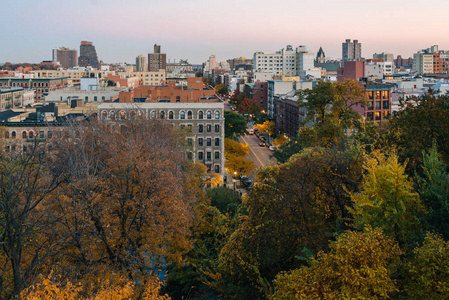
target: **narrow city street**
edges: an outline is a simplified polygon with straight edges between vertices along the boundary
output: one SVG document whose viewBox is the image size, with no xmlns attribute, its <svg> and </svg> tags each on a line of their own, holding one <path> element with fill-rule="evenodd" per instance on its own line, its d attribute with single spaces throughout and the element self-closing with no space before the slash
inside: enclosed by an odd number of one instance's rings
<svg viewBox="0 0 449 300">
<path fill-rule="evenodd" d="M 249 144 L 250 148 L 250 152 L 248 158 L 256 163 L 258 169 L 259 168 L 277 164 L 275 158 L 270 158 L 273 153 L 268 147 L 263 146 L 259 146 L 259 142 L 260 142 L 259 138 L 255 135 L 248 135 L 239 138 L 240 143 Z"/>
</svg>

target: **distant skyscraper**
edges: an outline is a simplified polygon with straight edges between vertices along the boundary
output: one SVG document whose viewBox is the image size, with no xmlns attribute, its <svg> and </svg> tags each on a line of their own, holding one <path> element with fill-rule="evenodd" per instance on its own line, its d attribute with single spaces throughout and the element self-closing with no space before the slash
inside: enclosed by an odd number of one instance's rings
<svg viewBox="0 0 449 300">
<path fill-rule="evenodd" d="M 149 53 L 148 56 L 148 71 L 152 72 L 156 72 L 160 70 L 161 69 L 165 70 L 166 68 L 166 54 L 162 53 L 161 52 L 161 46 L 156 44 L 154 46 L 154 53 Z"/>
<path fill-rule="evenodd" d="M 64 47 L 60 47 L 52 50 L 53 58 L 53 62 L 59 62 L 60 66 L 68 69 L 77 66 L 78 59 L 78 55 L 77 50 Z"/>
<path fill-rule="evenodd" d="M 142 55 L 138 55 L 140 56 L 136 57 L 136 71 L 139 72 L 145 72 L 147 70 L 146 63 L 146 57 Z"/>
<path fill-rule="evenodd" d="M 360 61 L 361 59 L 361 43 L 358 43 L 358 40 L 354 40 L 352 43 L 350 39 L 346 39 L 346 40 L 342 45 L 342 58 L 343 62 L 348 61 Z"/>
<path fill-rule="evenodd" d="M 85 67 L 90 66 L 94 68 L 98 68 L 99 67 L 99 63 L 95 47 L 92 42 L 85 41 L 81 41 L 80 50 L 80 55 L 78 63 L 80 67 Z"/>
</svg>

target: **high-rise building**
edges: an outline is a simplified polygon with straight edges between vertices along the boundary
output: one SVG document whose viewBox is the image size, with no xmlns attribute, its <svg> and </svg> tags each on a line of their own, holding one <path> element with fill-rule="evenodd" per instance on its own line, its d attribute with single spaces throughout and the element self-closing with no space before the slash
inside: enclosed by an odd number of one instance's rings
<svg viewBox="0 0 449 300">
<path fill-rule="evenodd" d="M 254 53 L 254 70 L 260 72 L 268 72 L 278 76 L 298 76 L 304 77 L 308 75 L 313 76 L 317 78 L 321 78 L 321 69 L 314 67 L 314 61 L 315 55 L 307 50 L 305 46 L 298 46 L 295 50 L 291 45 L 287 45 L 286 49 L 283 49 L 275 53 L 267 54 L 260 52 Z"/>
<path fill-rule="evenodd" d="M 361 59 L 361 43 L 358 43 L 358 40 L 354 40 L 352 43 L 350 39 L 346 39 L 346 40 L 342 45 L 342 60 L 343 62 L 348 61 L 360 61 Z"/>
<path fill-rule="evenodd" d="M 394 62 L 394 55 L 391 53 L 385 53 L 383 52 L 379 54 L 378 53 L 374 53 L 373 55 L 373 59 L 381 59 L 385 62 Z"/>
<path fill-rule="evenodd" d="M 166 54 L 162 53 L 161 52 L 161 46 L 156 44 L 154 46 L 154 53 L 149 53 L 148 56 L 148 71 L 152 72 L 156 72 L 162 69 L 165 70 L 166 68 Z"/>
<path fill-rule="evenodd" d="M 94 68 L 98 68 L 99 67 L 99 63 L 95 47 L 92 42 L 85 41 L 81 41 L 80 50 L 80 54 L 78 62 L 79 67 L 85 67 L 90 66 Z"/>
<path fill-rule="evenodd" d="M 69 69 L 74 67 L 77 66 L 78 60 L 78 54 L 77 50 L 64 47 L 61 47 L 53 49 L 52 48 L 53 62 L 59 62 L 60 66 L 64 68 Z"/>
<path fill-rule="evenodd" d="M 146 63 L 146 57 L 142 55 L 138 55 L 140 56 L 136 57 L 136 72 L 145 72 L 147 70 Z"/>
</svg>

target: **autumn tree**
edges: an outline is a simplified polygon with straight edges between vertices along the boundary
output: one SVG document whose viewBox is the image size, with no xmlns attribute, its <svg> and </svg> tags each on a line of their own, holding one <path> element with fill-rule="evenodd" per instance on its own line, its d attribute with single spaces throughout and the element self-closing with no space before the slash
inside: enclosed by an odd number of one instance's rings
<svg viewBox="0 0 449 300">
<path fill-rule="evenodd" d="M 65 245 L 63 251 L 53 257 L 52 270 L 66 279 L 88 285 L 93 278 L 101 277 L 104 272 L 116 272 L 125 279 L 145 285 L 149 278 L 150 270 L 163 269 L 167 262 L 182 261 L 182 255 L 190 249 L 190 241 L 191 207 L 196 200 L 194 189 L 187 189 L 189 179 L 185 172 L 190 164 L 184 157 L 185 137 L 170 124 L 163 121 L 151 120 L 133 120 L 122 125 L 92 122 L 87 125 L 67 128 L 52 149 L 60 162 L 71 166 L 72 178 L 64 184 L 58 196 L 51 204 L 51 211 L 61 219 L 54 230 L 70 234 L 74 239 Z"/>
<path fill-rule="evenodd" d="M 239 104 L 237 108 L 240 113 L 242 113 L 252 115 L 258 114 L 260 111 L 261 110 L 259 106 L 253 99 L 245 98 L 244 99 L 240 104 Z"/>
<path fill-rule="evenodd" d="M 276 129 L 276 125 L 274 121 L 270 121 L 266 120 L 263 124 L 257 124 L 256 123 L 255 128 L 259 130 L 260 133 L 267 134 L 268 136 L 268 142 L 270 141 L 270 137 L 274 134 Z"/>
<path fill-rule="evenodd" d="M 227 86 L 224 84 L 219 84 L 214 87 L 217 94 L 224 96 L 228 91 Z"/>
<path fill-rule="evenodd" d="M 230 100 L 233 104 L 237 107 L 242 103 L 245 98 L 245 94 L 240 92 L 238 89 L 237 89 L 231 97 Z"/>
<path fill-rule="evenodd" d="M 449 242 L 445 242 L 442 237 L 437 235 L 428 233 L 425 238 L 423 245 L 414 249 L 411 257 L 404 263 L 404 277 L 403 288 L 407 299 L 449 299 Z"/>
<path fill-rule="evenodd" d="M 387 157 L 380 153 L 375 153 L 373 158 L 369 159 L 365 167 L 369 173 L 365 175 L 361 190 L 361 192 L 352 194 L 352 199 L 354 203 L 352 212 L 354 216 L 356 225 L 361 229 L 365 226 L 378 227 L 382 228 L 386 234 L 393 237 L 402 245 L 405 243 L 410 244 L 421 229 L 421 223 L 420 219 L 425 211 L 424 207 L 421 203 L 419 196 L 413 189 L 413 184 L 405 173 L 405 167 L 399 163 L 397 157 L 394 153 Z"/>
<path fill-rule="evenodd" d="M 273 142 L 274 145 L 276 146 L 280 146 L 289 141 L 289 138 L 284 134 L 282 134 L 277 137 L 279 138 L 276 138 Z"/>
<path fill-rule="evenodd" d="M 234 140 L 226 138 L 225 141 L 225 157 L 226 159 L 225 164 L 225 168 L 229 170 L 233 174 L 234 172 L 240 175 L 241 174 L 246 175 L 250 175 L 256 167 L 255 163 L 247 158 L 247 156 L 249 153 L 249 145 L 240 143 Z"/>
<path fill-rule="evenodd" d="M 247 125 L 245 119 L 242 115 L 230 111 L 226 111 L 224 112 L 225 124 L 225 138 L 233 139 L 237 139 L 237 138 L 246 134 L 247 130 L 246 131 Z"/>
<path fill-rule="evenodd" d="M 392 278 L 400 262 L 400 256 L 402 252 L 394 239 L 384 235 L 380 229 L 372 229 L 368 227 L 362 232 L 353 232 L 349 231 L 342 234 L 331 244 L 329 253 L 319 253 L 316 257 L 312 257 L 308 266 L 304 266 L 298 269 L 278 275 L 275 281 L 275 292 L 271 299 L 275 300 L 282 299 L 383 299 L 391 297 L 398 289 L 396 282 Z"/>
<path fill-rule="evenodd" d="M 56 165 L 52 156 L 46 151 L 44 146 L 36 141 L 27 145 L 23 152 L 0 152 L 0 240 L 1 244 L 0 253 L 0 298 L 11 298 L 18 297 L 22 289 L 26 287 L 39 271 L 41 267 L 47 263 L 47 258 L 57 252 L 60 246 L 72 237 L 66 232 L 54 232 L 54 225 L 57 220 L 47 208 L 47 202 L 52 198 L 60 185 L 69 178 L 70 172 L 66 165 Z"/>
</svg>

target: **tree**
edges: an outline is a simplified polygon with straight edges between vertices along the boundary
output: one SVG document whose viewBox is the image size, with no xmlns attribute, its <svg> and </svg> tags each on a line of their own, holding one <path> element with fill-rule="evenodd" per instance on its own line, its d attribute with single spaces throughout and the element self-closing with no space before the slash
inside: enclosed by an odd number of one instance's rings
<svg viewBox="0 0 449 300">
<path fill-rule="evenodd" d="M 406 244 L 411 244 L 416 235 L 420 233 L 420 217 L 425 211 L 418 194 L 413 191 L 413 184 L 405 173 L 405 167 L 398 162 L 397 156 L 393 153 L 388 157 L 379 153 L 375 153 L 373 158 L 369 159 L 366 166 L 368 173 L 365 177 L 361 188 L 361 192 L 352 194 L 352 199 L 354 203 L 352 211 L 355 220 L 355 224 L 361 229 L 365 226 L 378 227 L 382 228 L 386 234 L 395 238 L 401 245 Z"/>
<path fill-rule="evenodd" d="M 244 99 L 237 107 L 240 113 L 255 115 L 259 113 L 261 109 L 260 108 L 258 104 L 252 99 L 246 98 L 244 98 Z"/>
<path fill-rule="evenodd" d="M 225 138 L 237 139 L 238 137 L 246 134 L 247 133 L 246 129 L 247 127 L 245 119 L 242 115 L 230 111 L 226 111 L 224 112 L 225 124 Z"/>
<path fill-rule="evenodd" d="M 408 161 L 407 166 L 407 170 L 409 174 L 414 174 L 414 170 L 421 174 L 422 157 L 422 152 L 431 148 L 435 141 L 438 150 L 445 165 L 449 165 L 449 117 L 449 95 L 437 95 L 435 91 L 429 90 L 429 92 L 421 97 L 413 97 L 409 99 L 401 101 L 401 110 L 394 114 L 390 121 L 390 125 L 388 139 L 389 143 L 395 145 L 397 149 L 399 158 L 401 162 Z"/>
<path fill-rule="evenodd" d="M 271 299 L 377 299 L 390 298 L 398 289 L 395 281 L 391 278 L 400 263 L 401 250 L 393 239 L 383 234 L 381 229 L 372 229 L 368 227 L 362 232 L 346 232 L 342 234 L 331 245 L 330 253 L 319 253 L 317 257 L 311 257 L 310 266 L 304 266 L 298 269 L 278 275 L 275 281 L 275 292 Z"/>
<path fill-rule="evenodd" d="M 428 233 L 425 238 L 424 242 L 422 246 L 414 249 L 412 257 L 405 263 L 404 270 L 404 274 L 405 278 L 403 284 L 407 299 L 449 299 L 449 242 L 445 242 L 440 236 Z"/>
<path fill-rule="evenodd" d="M 264 168 L 257 173 L 257 184 L 243 201 L 248 211 L 248 215 L 230 238 L 220 253 L 218 269 L 221 276 L 218 284 L 225 293 L 224 298 L 230 298 L 234 294 L 246 299 L 256 299 L 263 296 L 267 291 L 269 284 L 279 272 L 300 267 L 304 262 L 295 258 L 305 248 L 309 249 L 313 254 L 326 249 L 333 232 L 339 232 L 351 226 L 345 222 L 351 218 L 347 206 L 351 206 L 350 191 L 356 191 L 362 177 L 364 156 L 362 152 L 354 147 L 345 151 L 320 149 L 307 149 L 293 157 L 285 164 Z"/>
<path fill-rule="evenodd" d="M 278 138 L 273 141 L 273 144 L 277 146 L 280 146 L 289 141 L 289 138 L 284 134 L 280 134 Z"/>
<path fill-rule="evenodd" d="M 245 145 L 234 140 L 230 139 L 225 139 L 225 157 L 226 159 L 225 164 L 225 168 L 233 174 L 235 173 L 240 174 L 247 175 L 251 175 L 252 171 L 257 167 L 254 162 L 247 159 L 246 157 L 249 153 L 249 145 L 247 144 Z"/>
<path fill-rule="evenodd" d="M 237 107 L 242 103 L 245 98 L 245 94 L 242 93 L 237 89 L 233 95 L 232 95 L 230 99 L 233 104 Z"/>
<path fill-rule="evenodd" d="M 270 140 L 270 136 L 275 133 L 276 127 L 276 123 L 275 125 L 274 121 L 270 121 L 266 120 L 263 124 L 256 124 L 255 127 L 257 129 L 262 133 L 268 135 L 268 143 Z"/>
<path fill-rule="evenodd" d="M 435 231 L 442 235 L 445 240 L 449 240 L 449 174 L 446 167 L 438 156 L 436 145 L 435 143 L 428 153 L 429 154 L 423 153 L 423 175 L 418 177 L 419 192 L 422 199 L 428 210 L 428 214 L 424 217 L 431 230 Z"/>
<path fill-rule="evenodd" d="M 49 208 L 60 219 L 54 229 L 58 232 L 66 232 L 74 239 L 65 244 L 61 252 L 52 257 L 50 264 L 53 271 L 64 279 L 89 285 L 92 280 L 109 272 L 114 272 L 125 279 L 143 285 L 150 280 L 150 271 L 163 273 L 168 263 L 181 261 L 184 254 L 190 250 L 191 243 L 189 239 L 192 216 L 191 208 L 199 192 L 186 171 L 190 165 L 182 149 L 185 145 L 185 137 L 168 122 L 153 120 L 134 120 L 130 122 L 124 122 L 120 128 L 111 124 L 91 122 L 87 125 L 66 129 L 54 145 L 53 150 L 59 162 L 69 165 L 72 176 L 63 186 Z"/>
<path fill-rule="evenodd" d="M 224 84 L 219 84 L 214 87 L 217 94 L 219 94 L 223 96 L 228 92 L 227 86 Z"/>
</svg>

